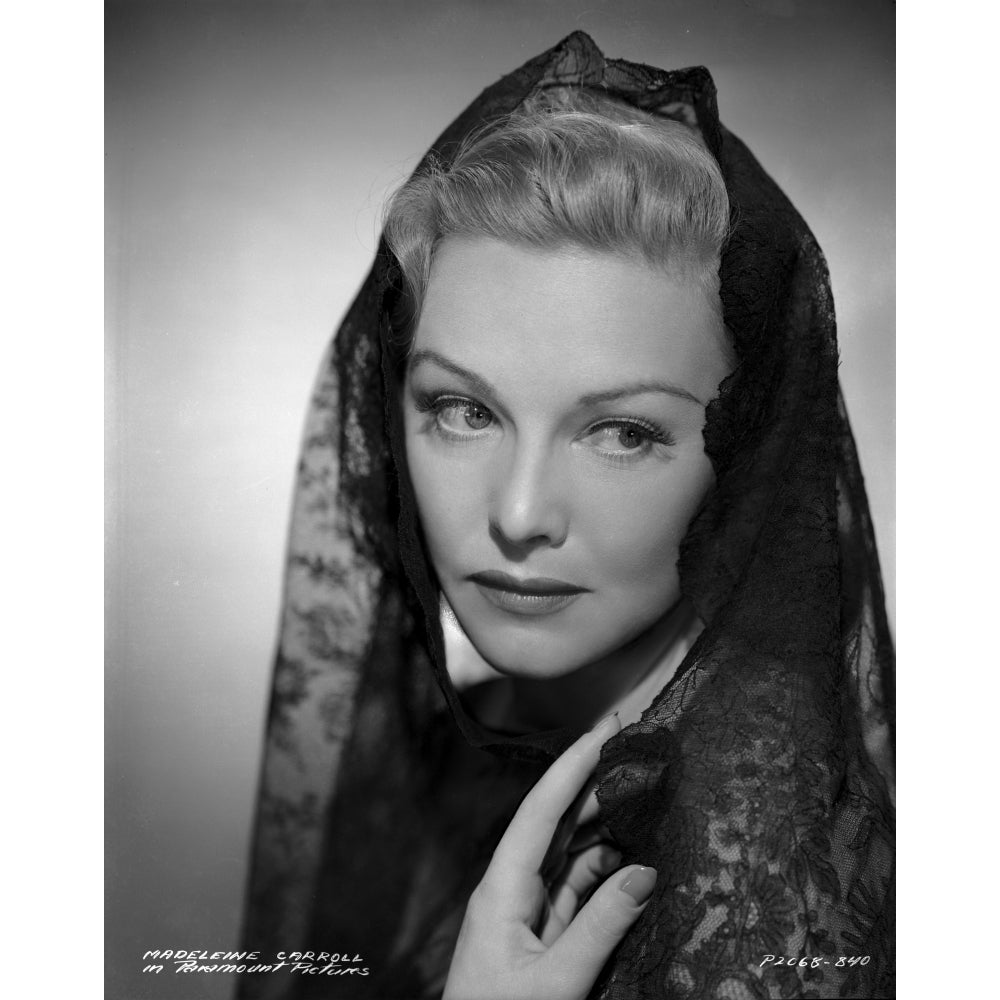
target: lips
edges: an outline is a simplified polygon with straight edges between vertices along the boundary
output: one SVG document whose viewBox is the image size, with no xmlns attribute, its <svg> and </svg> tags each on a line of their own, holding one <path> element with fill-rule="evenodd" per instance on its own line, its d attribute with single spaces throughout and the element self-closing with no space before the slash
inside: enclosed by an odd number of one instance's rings
<svg viewBox="0 0 1000 1000">
<path fill-rule="evenodd" d="M 564 581 L 552 578 L 538 577 L 519 579 L 497 570 L 473 574 L 469 577 L 489 603 L 501 610 L 519 616 L 535 616 L 552 614 L 565 608 L 587 590 Z"/>
<path fill-rule="evenodd" d="M 555 578 L 539 577 L 520 579 L 499 571 L 486 571 L 470 575 L 469 579 L 485 587 L 527 596 L 540 596 L 573 595 L 583 593 L 586 589 Z"/>
</svg>

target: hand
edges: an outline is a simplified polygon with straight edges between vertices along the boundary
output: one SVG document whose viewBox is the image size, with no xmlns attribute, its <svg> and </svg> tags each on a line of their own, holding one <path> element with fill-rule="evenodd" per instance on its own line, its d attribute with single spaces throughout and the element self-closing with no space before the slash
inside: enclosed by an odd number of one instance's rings
<svg viewBox="0 0 1000 1000">
<path fill-rule="evenodd" d="M 607 848 L 597 843 L 572 856 L 559 876 L 548 913 L 544 910 L 548 897 L 541 872 L 560 818 L 574 802 L 597 763 L 603 742 L 621 729 L 617 715 L 604 720 L 561 755 L 526 796 L 497 847 L 487 871 L 470 898 L 451 964 L 442 1000 L 584 1000 L 607 959 L 643 910 L 651 894 L 656 871 L 634 864 L 604 881 L 577 913 L 578 902 L 607 871 Z"/>
</svg>

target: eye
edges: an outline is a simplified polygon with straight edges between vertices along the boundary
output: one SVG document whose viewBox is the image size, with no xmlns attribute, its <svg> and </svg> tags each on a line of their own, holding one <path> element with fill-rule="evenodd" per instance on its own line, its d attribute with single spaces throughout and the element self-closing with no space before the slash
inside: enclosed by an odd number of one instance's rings
<svg viewBox="0 0 1000 1000">
<path fill-rule="evenodd" d="M 434 408 L 439 424 L 443 427 L 460 432 L 467 429 L 482 430 L 488 427 L 493 421 L 493 416 L 490 410 L 481 404 L 469 399 L 444 398 L 436 401 Z"/>
<path fill-rule="evenodd" d="M 648 433 L 643 429 L 631 424 L 609 425 L 601 429 L 596 436 L 600 438 L 601 447 L 619 447 L 624 450 L 634 450 L 642 447 L 649 439 Z"/>
<path fill-rule="evenodd" d="M 418 412 L 428 414 L 429 418 L 427 428 L 443 438 L 455 441 L 462 441 L 476 439 L 484 435 L 496 421 L 491 410 L 474 399 L 468 397 L 443 394 L 416 392 L 414 396 L 414 405 Z"/>
<path fill-rule="evenodd" d="M 671 446 L 676 443 L 672 435 L 639 418 L 630 418 L 603 422 L 591 428 L 585 436 L 585 440 L 600 452 L 617 460 L 626 460 L 647 454 L 657 445 Z"/>
</svg>

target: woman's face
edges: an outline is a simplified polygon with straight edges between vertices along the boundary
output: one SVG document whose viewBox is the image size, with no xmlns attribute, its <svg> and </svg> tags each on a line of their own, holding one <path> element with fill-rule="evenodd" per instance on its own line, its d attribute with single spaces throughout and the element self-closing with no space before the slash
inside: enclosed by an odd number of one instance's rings
<svg viewBox="0 0 1000 1000">
<path fill-rule="evenodd" d="M 703 445 L 704 408 L 730 370 L 718 316 L 701 285 L 675 281 L 648 266 L 625 257 L 582 250 L 533 251 L 482 237 L 446 240 L 436 255 L 405 378 L 403 405 L 408 466 L 431 559 L 445 593 L 461 625 L 481 655 L 503 674 L 541 679 L 562 676 L 610 654 L 651 627 L 680 597 L 677 567 L 680 541 L 714 479 Z"/>
</svg>

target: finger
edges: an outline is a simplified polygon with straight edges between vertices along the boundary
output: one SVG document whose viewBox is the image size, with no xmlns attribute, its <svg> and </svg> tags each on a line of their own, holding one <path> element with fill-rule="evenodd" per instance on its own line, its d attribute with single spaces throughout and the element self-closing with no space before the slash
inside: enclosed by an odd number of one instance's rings
<svg viewBox="0 0 1000 1000">
<path fill-rule="evenodd" d="M 558 938 L 576 915 L 582 897 L 613 870 L 612 866 L 603 866 L 604 854 L 601 844 L 594 846 L 570 857 L 559 876 L 547 892 L 548 905 L 546 919 L 539 937 L 543 944 L 548 945 Z"/>
<path fill-rule="evenodd" d="M 570 855 L 600 842 L 613 843 L 613 837 L 605 825 L 593 822 L 576 829 L 566 848 L 566 853 Z"/>
<path fill-rule="evenodd" d="M 600 886 L 546 954 L 545 959 L 556 967 L 577 969 L 582 977 L 589 976 L 588 982 L 594 981 L 613 950 L 642 913 L 651 896 L 656 878 L 656 870 L 640 866 L 631 866 L 607 880 Z"/>
<path fill-rule="evenodd" d="M 554 905 L 563 898 L 569 899 L 575 907 L 569 917 L 574 917 L 580 904 L 597 885 L 621 864 L 621 853 L 611 845 L 602 843 L 593 846 L 573 856 L 567 865 L 563 875 L 551 893 Z"/>
<path fill-rule="evenodd" d="M 539 873 L 544 883 L 548 885 L 555 880 L 566 864 L 567 855 L 577 834 L 582 810 L 586 807 L 588 795 L 594 787 L 593 781 L 589 781 L 560 819 L 540 868 Z"/>
<path fill-rule="evenodd" d="M 540 869 L 542 880 L 548 886 L 563 868 L 568 854 L 582 849 L 609 837 L 604 837 L 597 832 L 596 820 L 598 813 L 596 794 L 596 782 L 591 778 L 560 820 Z"/>
<path fill-rule="evenodd" d="M 588 785 L 588 793 L 584 800 L 579 814 L 578 821 L 581 826 L 592 822 L 596 820 L 599 814 L 599 810 L 596 792 L 596 782 Z"/>
<path fill-rule="evenodd" d="M 621 853 L 611 845 L 600 843 L 592 846 L 572 856 L 560 877 L 550 891 L 551 902 L 549 915 L 540 938 L 543 944 L 549 945 L 560 935 L 576 916 L 582 901 L 586 900 L 589 893 L 621 863 Z"/>
<path fill-rule="evenodd" d="M 617 715 L 607 718 L 579 739 L 554 762 L 526 796 L 497 847 L 483 881 L 503 890 L 497 894 L 510 901 L 525 900 L 536 887 L 542 864 L 561 816 L 571 805 L 597 764 L 603 743 L 621 729 Z"/>
</svg>

